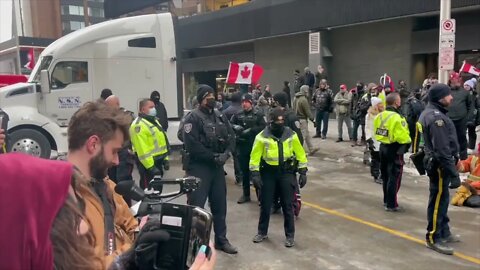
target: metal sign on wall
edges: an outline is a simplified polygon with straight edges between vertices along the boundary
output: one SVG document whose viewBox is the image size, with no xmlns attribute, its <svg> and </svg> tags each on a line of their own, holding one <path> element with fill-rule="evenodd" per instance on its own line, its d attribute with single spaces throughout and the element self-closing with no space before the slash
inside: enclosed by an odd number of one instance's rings
<svg viewBox="0 0 480 270">
<path fill-rule="evenodd" d="M 454 70 L 455 52 L 455 38 L 456 24 L 455 19 L 446 19 L 441 21 L 439 44 L 439 55 L 438 64 L 440 70 Z"/>
</svg>

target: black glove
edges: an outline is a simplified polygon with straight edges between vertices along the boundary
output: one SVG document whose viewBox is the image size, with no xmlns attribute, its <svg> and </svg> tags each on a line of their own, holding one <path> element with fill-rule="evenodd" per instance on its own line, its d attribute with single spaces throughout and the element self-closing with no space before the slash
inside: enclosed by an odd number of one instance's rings
<svg viewBox="0 0 480 270">
<path fill-rule="evenodd" d="M 157 175 L 160 175 L 161 177 L 162 173 L 156 166 L 152 166 L 154 167 L 149 168 L 147 171 L 150 176 L 153 177 Z"/>
<path fill-rule="evenodd" d="M 147 222 L 144 226 L 140 232 L 138 237 L 134 245 L 135 263 L 138 269 L 152 269 L 149 267 L 153 266 L 157 256 L 157 251 L 163 243 L 167 242 L 170 238 L 170 234 L 166 231 L 161 229 L 158 220 L 153 220 Z"/>
<path fill-rule="evenodd" d="M 244 128 L 242 126 L 238 125 L 232 125 L 232 127 L 236 134 L 241 134 L 244 130 Z"/>
<path fill-rule="evenodd" d="M 252 182 L 254 186 L 257 190 L 261 189 L 262 185 L 263 185 L 260 174 L 258 171 L 251 171 L 250 174 L 250 179 Z"/>
<path fill-rule="evenodd" d="M 168 171 L 170 168 L 169 160 L 165 159 L 164 161 L 163 159 L 163 166 L 164 170 Z"/>
<path fill-rule="evenodd" d="M 230 156 L 229 153 L 223 153 L 219 154 L 216 154 L 214 159 L 215 163 L 219 166 L 223 166 Z"/>
<path fill-rule="evenodd" d="M 299 179 L 298 180 L 300 189 L 301 188 L 302 188 L 306 185 L 307 181 L 307 175 L 306 177 L 307 168 L 300 168 L 298 171 L 299 175 Z"/>
<path fill-rule="evenodd" d="M 251 133 L 251 128 L 249 128 L 247 129 L 242 131 L 241 136 L 245 136 L 249 135 L 250 131 Z"/>
<path fill-rule="evenodd" d="M 449 178 L 450 182 L 449 187 L 451 189 L 455 189 L 459 187 L 460 187 L 461 183 L 461 181 L 459 175 L 456 175 L 456 176 Z"/>
</svg>

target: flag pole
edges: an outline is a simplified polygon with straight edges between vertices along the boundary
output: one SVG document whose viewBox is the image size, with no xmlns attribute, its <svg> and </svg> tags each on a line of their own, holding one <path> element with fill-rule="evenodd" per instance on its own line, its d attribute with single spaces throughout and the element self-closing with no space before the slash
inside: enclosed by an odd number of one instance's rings
<svg viewBox="0 0 480 270">
<path fill-rule="evenodd" d="M 465 65 L 465 62 L 467 61 L 464 60 L 461 67 L 460 68 L 458 73 L 461 73 Z"/>
<path fill-rule="evenodd" d="M 225 82 L 223 91 L 225 95 L 226 92 L 226 89 L 227 85 L 230 72 L 231 61 L 230 60 L 228 69 L 227 74 L 227 76 Z"/>
</svg>

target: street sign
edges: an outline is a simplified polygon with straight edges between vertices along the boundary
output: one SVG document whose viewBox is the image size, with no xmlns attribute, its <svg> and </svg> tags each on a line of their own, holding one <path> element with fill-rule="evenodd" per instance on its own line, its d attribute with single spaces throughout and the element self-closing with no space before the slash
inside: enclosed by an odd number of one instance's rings
<svg viewBox="0 0 480 270">
<path fill-rule="evenodd" d="M 453 70 L 454 68 L 454 62 L 455 50 L 454 48 L 446 47 L 441 47 L 439 51 L 439 69 L 442 70 Z"/>
<path fill-rule="evenodd" d="M 440 35 L 440 39 L 439 46 L 441 48 L 455 48 L 455 34 L 450 34 L 448 35 Z"/>
<path fill-rule="evenodd" d="M 446 20 L 441 20 L 441 35 L 447 34 L 455 34 L 456 28 L 456 23 L 455 19 L 444 19 Z"/>
</svg>

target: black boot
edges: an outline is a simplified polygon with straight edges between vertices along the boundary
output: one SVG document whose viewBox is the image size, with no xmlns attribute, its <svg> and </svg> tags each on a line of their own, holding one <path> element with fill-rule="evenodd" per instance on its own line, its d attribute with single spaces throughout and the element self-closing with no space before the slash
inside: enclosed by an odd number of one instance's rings
<svg viewBox="0 0 480 270">
<path fill-rule="evenodd" d="M 454 251 L 453 248 L 450 247 L 440 242 L 437 242 L 432 244 L 431 242 L 427 241 L 426 244 L 427 247 L 433 250 L 446 255 L 453 255 Z"/>
<path fill-rule="evenodd" d="M 250 196 L 248 196 L 242 195 L 237 202 L 238 204 L 242 204 L 248 202 L 250 202 L 251 201 Z"/>
</svg>

